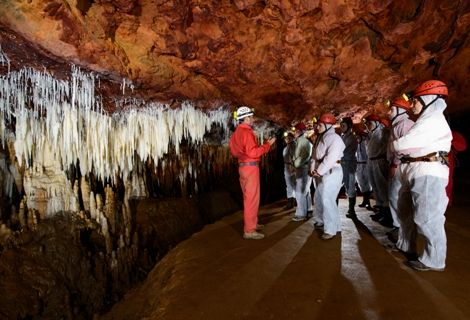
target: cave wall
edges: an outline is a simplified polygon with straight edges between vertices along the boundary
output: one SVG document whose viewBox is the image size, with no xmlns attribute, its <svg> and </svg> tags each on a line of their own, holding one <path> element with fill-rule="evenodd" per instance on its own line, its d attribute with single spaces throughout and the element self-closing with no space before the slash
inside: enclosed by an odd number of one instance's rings
<svg viewBox="0 0 470 320">
<path fill-rule="evenodd" d="M 142 0 L 136 1 L 89 0 L 7 1 L 0 3 L 1 26 L 8 29 L 8 35 L 1 38 L 2 47 L 15 46 L 16 36 L 20 36 L 55 60 L 66 60 L 120 81 L 124 78 L 134 85 L 136 96 L 163 101 L 175 98 L 206 101 L 222 100 L 235 104 L 247 104 L 256 107 L 260 116 L 283 124 L 327 110 L 333 110 L 338 113 L 349 113 L 362 110 L 380 110 L 383 101 L 404 91 L 411 90 L 418 82 L 437 77 L 450 86 L 449 111 L 454 112 L 470 106 L 469 82 L 470 58 L 469 34 L 470 28 L 470 3 L 465 0 L 432 1 L 428 0 L 363 1 L 359 0 L 324 1 L 281 0 L 263 1 L 256 0 L 206 1 L 176 0 L 172 1 Z M 30 63 L 18 53 L 15 60 Z"/>
</svg>

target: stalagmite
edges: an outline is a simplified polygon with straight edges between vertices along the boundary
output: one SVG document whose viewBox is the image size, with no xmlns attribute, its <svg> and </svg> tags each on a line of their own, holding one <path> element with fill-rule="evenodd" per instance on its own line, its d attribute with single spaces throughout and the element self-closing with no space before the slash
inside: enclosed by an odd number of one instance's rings
<svg viewBox="0 0 470 320">
<path fill-rule="evenodd" d="M 109 228 L 111 233 L 114 234 L 116 233 L 116 217 L 117 211 L 116 198 L 112 188 L 108 185 L 107 185 L 105 189 L 105 200 L 104 213 L 108 220 L 109 224 Z"/>
<path fill-rule="evenodd" d="M 79 191 L 78 180 L 75 180 L 73 186 L 73 193 L 75 197 L 76 198 L 72 199 L 71 207 L 70 211 L 74 212 L 78 212 L 80 211 L 79 198 Z"/>
<path fill-rule="evenodd" d="M 89 208 L 91 219 L 96 221 L 97 219 L 96 199 L 95 198 L 94 193 L 92 190 L 89 194 L 89 204 L 90 208 Z"/>
<path fill-rule="evenodd" d="M 103 200 L 102 195 L 98 193 L 98 195 L 97 193 L 95 197 L 96 199 L 96 207 L 97 211 L 103 211 Z"/>
<path fill-rule="evenodd" d="M 27 220 L 25 208 L 25 199 L 23 198 L 20 202 L 18 214 L 19 222 L 22 229 L 27 228 Z"/>
<path fill-rule="evenodd" d="M 90 187 L 85 177 L 83 176 L 82 176 L 80 181 L 80 185 L 82 197 L 83 204 L 85 211 L 90 211 Z"/>
<path fill-rule="evenodd" d="M 32 230 L 36 230 L 36 228 L 38 221 L 36 213 L 33 209 L 29 209 L 28 211 L 27 224 L 29 229 Z"/>
</svg>

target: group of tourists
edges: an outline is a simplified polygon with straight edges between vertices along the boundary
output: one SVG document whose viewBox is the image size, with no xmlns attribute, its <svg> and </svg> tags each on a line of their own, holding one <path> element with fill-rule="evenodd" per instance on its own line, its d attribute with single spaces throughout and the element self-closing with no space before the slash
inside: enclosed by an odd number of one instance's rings
<svg viewBox="0 0 470 320">
<path fill-rule="evenodd" d="M 444 114 L 448 89 L 444 82 L 431 80 L 419 84 L 412 94 L 398 97 L 389 103 L 388 120 L 376 114 L 369 114 L 362 119 L 364 123 L 354 123 L 351 117 L 338 118 L 330 113 L 322 114 L 316 122 L 313 135 L 301 121 L 285 134 L 284 161 L 284 173 L 288 203 L 286 209 L 296 209 L 291 220 L 297 222 L 311 219 L 315 228 L 322 230 L 321 239 L 328 240 L 334 238 L 341 230 L 341 218 L 338 206 L 338 196 L 342 187 L 348 200 L 348 209 L 346 216 L 351 219 L 356 219 L 356 184 L 364 199 L 359 206 L 375 212 L 370 216 L 373 220 L 390 229 L 388 234 L 397 249 L 414 258 L 408 262 L 409 266 L 418 271 L 444 271 L 447 245 L 444 226 L 448 197 L 445 190 L 449 180 L 449 161 L 448 154 L 451 150 L 452 134 Z M 259 192 L 259 161 L 261 156 L 267 152 L 276 139 L 272 138 L 258 146 L 252 129 L 253 119 L 253 110 L 244 106 L 236 110 L 239 124 L 230 140 L 231 153 L 238 159 L 241 186 L 244 198 L 244 239 L 262 239 L 265 235 L 259 231 L 263 228 L 258 222 Z M 416 241 L 419 233 L 424 241 L 424 249 L 418 254 Z M 414 114 L 415 122 L 410 119 L 409 114 Z M 370 201 L 372 195 L 375 200 L 373 207 Z M 314 187 L 313 198 L 311 192 L 312 183 Z"/>
</svg>

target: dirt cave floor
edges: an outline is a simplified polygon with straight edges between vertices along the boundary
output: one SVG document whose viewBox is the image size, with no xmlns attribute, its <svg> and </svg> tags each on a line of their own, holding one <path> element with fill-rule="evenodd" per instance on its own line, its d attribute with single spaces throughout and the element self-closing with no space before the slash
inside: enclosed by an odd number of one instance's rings
<svg viewBox="0 0 470 320">
<path fill-rule="evenodd" d="M 266 225 L 265 230 L 266 238 L 258 241 L 242 239 L 242 212 L 238 212 L 206 227 L 176 247 L 161 261 L 144 282 L 134 289 L 103 318 L 112 319 L 338 319 L 470 319 L 470 245 L 470 219 L 469 204 L 456 205 L 447 211 L 446 227 L 448 239 L 447 266 L 445 272 L 415 272 L 405 265 L 406 258 L 399 252 L 395 252 L 385 234 L 389 230 L 372 221 L 368 210 L 357 208 L 359 221 L 354 222 L 344 216 L 347 209 L 347 199 L 340 199 L 340 209 L 343 229 L 341 235 L 326 241 L 320 239 L 321 233 L 312 227 L 311 222 L 291 222 L 293 211 L 283 210 L 285 200 L 260 208 L 260 222 Z"/>
</svg>

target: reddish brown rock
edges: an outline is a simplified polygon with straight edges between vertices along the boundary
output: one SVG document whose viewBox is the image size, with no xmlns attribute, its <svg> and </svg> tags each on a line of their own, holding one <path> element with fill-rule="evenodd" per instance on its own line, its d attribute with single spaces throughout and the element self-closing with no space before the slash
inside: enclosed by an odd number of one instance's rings
<svg viewBox="0 0 470 320">
<path fill-rule="evenodd" d="M 67 70 L 65 62 L 71 62 L 103 74 L 112 83 L 104 94 L 119 94 L 118 86 L 122 77 L 131 79 L 136 87 L 135 94 L 141 98 L 162 100 L 185 99 L 208 101 L 222 100 L 235 104 L 245 104 L 255 107 L 260 116 L 285 124 L 296 118 L 308 117 L 330 109 L 338 113 L 364 112 L 368 110 L 382 111 L 383 101 L 404 91 L 410 90 L 420 81 L 438 77 L 450 86 L 449 111 L 453 113 L 470 106 L 469 78 L 470 64 L 470 2 L 451 0 L 438 1 L 404 0 L 370 2 L 358 0 L 326 1 L 286 0 L 261 1 L 255 0 L 214 1 L 106 0 L 41 0 L 19 1 L 6 0 L 0 4 L 1 44 L 7 54 L 15 51 L 16 42 L 11 37 L 24 37 L 31 47 L 59 63 L 56 69 Z M 31 53 L 15 56 L 18 65 L 32 64 L 41 65 L 41 61 L 31 61 Z"/>
</svg>

